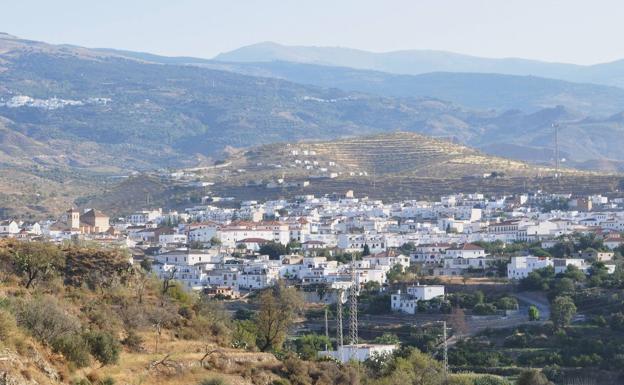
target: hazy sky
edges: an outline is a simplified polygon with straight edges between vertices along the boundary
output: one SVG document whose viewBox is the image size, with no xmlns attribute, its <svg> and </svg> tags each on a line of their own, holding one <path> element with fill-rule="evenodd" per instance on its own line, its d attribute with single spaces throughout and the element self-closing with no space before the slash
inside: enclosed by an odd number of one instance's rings
<svg viewBox="0 0 624 385">
<path fill-rule="evenodd" d="M 207 57 L 245 45 L 263 41 L 302 45 L 343 46 L 374 51 L 386 51 L 404 49 L 436 49 L 489 57 L 518 57 L 585 64 L 609 61 L 624 58 L 624 1 L 618 0 L 249 0 L 0 0 L 0 30 L 25 38 L 93 47 L 106 47 L 150 52 L 162 54 Z"/>
</svg>

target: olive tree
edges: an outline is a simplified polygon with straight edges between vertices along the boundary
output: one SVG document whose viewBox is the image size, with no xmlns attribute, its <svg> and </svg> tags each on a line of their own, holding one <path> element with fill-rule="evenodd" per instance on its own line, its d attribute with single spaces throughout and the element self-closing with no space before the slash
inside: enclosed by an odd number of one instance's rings
<svg viewBox="0 0 624 385">
<path fill-rule="evenodd" d="M 35 282 L 49 278 L 54 272 L 62 270 L 64 266 L 64 256 L 60 249 L 55 245 L 47 242 L 18 242 L 9 252 L 9 257 L 16 273 L 24 279 L 25 287 L 30 288 Z"/>
</svg>

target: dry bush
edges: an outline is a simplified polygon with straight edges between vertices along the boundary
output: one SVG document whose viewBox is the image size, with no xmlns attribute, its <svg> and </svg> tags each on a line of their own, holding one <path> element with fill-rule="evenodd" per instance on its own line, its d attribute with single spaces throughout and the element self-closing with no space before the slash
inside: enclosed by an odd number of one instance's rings
<svg viewBox="0 0 624 385">
<path fill-rule="evenodd" d="M 78 332 L 81 326 L 80 321 L 75 317 L 71 315 L 64 309 L 56 298 L 48 295 L 25 300 L 21 299 L 17 301 L 14 306 L 18 324 L 26 329 L 36 338 L 42 342 L 48 344 L 53 340 L 60 337 Z"/>
<path fill-rule="evenodd" d="M 89 320 L 91 326 L 95 326 L 100 330 L 108 332 L 114 335 L 118 335 L 123 329 L 123 322 L 118 315 L 113 309 L 113 307 L 101 301 L 93 302 L 86 306 L 83 310 L 86 314 Z"/>
<path fill-rule="evenodd" d="M 10 338 L 14 335 L 17 329 L 17 324 L 14 316 L 10 313 L 4 309 L 0 309 L 0 341 L 4 343 L 8 342 Z"/>
<path fill-rule="evenodd" d="M 96 384 L 100 382 L 101 382 L 101 378 L 100 374 L 96 371 L 90 371 L 86 376 L 86 377 L 92 384 Z"/>
</svg>

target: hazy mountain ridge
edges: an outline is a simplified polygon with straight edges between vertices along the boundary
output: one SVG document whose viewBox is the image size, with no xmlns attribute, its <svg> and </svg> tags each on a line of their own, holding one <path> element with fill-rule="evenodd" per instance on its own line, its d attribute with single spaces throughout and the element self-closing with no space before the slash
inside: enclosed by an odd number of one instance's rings
<svg viewBox="0 0 624 385">
<path fill-rule="evenodd" d="M 217 55 L 215 59 L 220 61 L 243 62 L 258 62 L 285 61 L 367 69 L 393 73 L 415 75 L 433 72 L 461 72 L 494 73 L 514 75 L 529 75 L 578 82 L 582 82 L 624 87 L 624 60 L 587 66 L 572 64 L 547 62 L 516 58 L 485 58 L 442 51 L 426 50 L 408 50 L 377 53 L 347 48 L 329 47 L 288 46 L 270 42 L 264 42 L 243 47 Z"/>
<path fill-rule="evenodd" d="M 226 146 L 243 147 L 266 143 L 307 139 L 327 139 L 402 130 L 452 138 L 468 145 L 487 148 L 493 144 L 513 144 L 543 150 L 552 147 L 552 123 L 562 123 L 562 150 L 579 163 L 597 159 L 624 160 L 619 150 L 624 143 L 624 119 L 617 113 L 605 118 L 590 118 L 572 108 L 552 107 L 527 114 L 513 109 L 504 113 L 466 109 L 454 104 L 431 98 L 393 98 L 352 91 L 304 85 L 274 78 L 241 75 L 230 71 L 208 69 L 193 65 L 153 64 L 169 59 L 142 53 L 106 52 L 68 46 L 56 46 L 0 36 L 0 58 L 5 69 L 0 75 L 0 98 L 8 99 L 20 95 L 46 100 L 54 97 L 70 101 L 105 100 L 101 103 L 70 105 L 55 109 L 0 106 L 0 113 L 7 121 L 6 127 L 38 142 L 51 144 L 52 149 L 67 151 L 73 143 L 75 150 L 67 162 L 93 168 L 93 158 L 80 149 L 96 150 L 100 155 L 96 160 L 107 166 L 136 169 L 148 169 L 153 167 L 190 165 L 209 157 L 218 157 Z M 483 78 L 512 82 L 543 81 L 559 86 L 582 87 L 586 94 L 607 90 L 614 93 L 600 96 L 618 104 L 621 96 L 616 88 L 572 84 L 550 80 L 477 74 L 429 74 L 409 79 L 418 79 L 418 93 L 434 92 L 437 84 L 452 85 L 462 98 L 468 98 L 471 92 L 461 90 L 481 84 Z M 368 75 L 384 79 L 395 75 L 340 68 L 304 66 L 305 70 L 323 74 L 316 83 L 327 86 L 343 78 L 342 73 L 351 73 L 355 80 Z M 289 77 L 299 81 L 310 77 L 298 64 L 276 63 Z M 462 79 L 469 79 L 470 87 L 461 87 Z M 188 62 L 187 58 L 173 58 L 173 62 Z M 524 96 L 526 102 L 533 94 L 529 89 Z M 375 77 L 370 83 L 380 82 Z M 24 155 L 33 155 L 27 150 Z"/>
<path fill-rule="evenodd" d="M 624 89 L 587 83 L 575 83 L 546 78 L 488 73 L 458 73 L 436 72 L 417 75 L 399 75 L 376 71 L 289 62 L 260 62 L 252 63 L 216 62 L 204 61 L 191 64 L 216 69 L 226 70 L 254 76 L 260 76 L 278 78 L 294 82 L 329 88 L 333 87 L 351 91 L 356 91 L 392 97 L 432 97 L 450 101 L 468 107 L 478 109 L 495 109 L 499 110 L 518 109 L 528 112 L 563 105 L 586 114 L 599 115 L 607 115 L 619 112 L 624 108 Z"/>
</svg>

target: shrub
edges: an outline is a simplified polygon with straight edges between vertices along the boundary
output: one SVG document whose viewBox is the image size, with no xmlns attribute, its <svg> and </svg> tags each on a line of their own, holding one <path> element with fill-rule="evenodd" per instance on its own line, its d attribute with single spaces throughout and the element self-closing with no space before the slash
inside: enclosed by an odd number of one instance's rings
<svg viewBox="0 0 624 385">
<path fill-rule="evenodd" d="M 12 314 L 5 310 L 0 310 L 0 341 L 5 342 L 11 337 L 16 330 L 16 320 Z"/>
<path fill-rule="evenodd" d="M 532 369 L 522 372 L 518 378 L 516 385 L 553 385 L 539 370 Z"/>
<path fill-rule="evenodd" d="M 178 311 L 178 314 L 184 318 L 188 320 L 192 319 L 194 315 L 194 313 L 192 309 L 188 306 L 181 306 Z"/>
<path fill-rule="evenodd" d="M 483 375 L 485 376 L 481 376 L 474 379 L 474 385 L 510 385 L 509 381 L 501 377 L 499 377 L 488 375 Z"/>
<path fill-rule="evenodd" d="M 243 321 L 236 321 L 234 327 L 232 334 L 232 346 L 236 348 L 243 349 L 252 349 L 256 347 L 256 341 L 257 337 L 256 330 L 256 325 L 250 320 Z"/>
<path fill-rule="evenodd" d="M 139 352 L 143 349 L 142 345 L 144 341 L 142 337 L 132 330 L 130 330 L 127 336 L 122 342 L 130 351 L 135 352 Z"/>
<path fill-rule="evenodd" d="M 55 338 L 51 343 L 51 346 L 54 351 L 61 354 L 69 361 L 79 368 L 85 367 L 90 364 L 90 353 L 89 346 L 83 337 L 78 334 L 72 334 Z"/>
<path fill-rule="evenodd" d="M 90 371 L 86 376 L 86 377 L 89 381 L 92 384 L 96 384 L 100 383 L 101 379 L 101 378 L 98 372 L 94 371 Z"/>
<path fill-rule="evenodd" d="M 304 359 L 309 360 L 313 359 L 317 357 L 317 352 L 323 350 L 327 347 L 331 346 L 331 341 L 327 337 L 323 335 L 313 334 L 307 334 L 296 339 L 295 344 L 296 350 L 300 357 Z"/>
<path fill-rule="evenodd" d="M 475 305 L 473 310 L 475 314 L 480 315 L 491 315 L 496 314 L 496 310 L 497 310 L 496 306 L 492 304 L 478 303 L 480 304 Z"/>
<path fill-rule="evenodd" d="M 108 333 L 100 331 L 93 332 L 89 332 L 85 334 L 85 338 L 88 342 L 90 349 L 92 355 L 103 365 L 113 364 L 118 362 L 119 357 L 120 345 L 118 341 L 113 336 Z"/>
<path fill-rule="evenodd" d="M 115 381 L 112 377 L 108 376 L 102 379 L 99 374 L 99 373 L 95 371 L 92 371 L 86 375 L 86 379 L 90 385 L 114 385 Z"/>
<path fill-rule="evenodd" d="M 213 377 L 215 378 L 210 378 L 202 380 L 199 385 L 224 385 L 226 384 L 224 380 L 223 379 L 218 377 Z"/>
<path fill-rule="evenodd" d="M 16 317 L 18 324 L 26 329 L 36 338 L 45 343 L 49 343 L 55 339 L 67 335 L 76 333 L 80 328 L 80 322 L 74 317 L 70 315 L 62 308 L 57 299 L 51 296 L 43 296 L 32 299 L 18 302 L 16 305 Z"/>
<path fill-rule="evenodd" d="M 514 310 L 518 309 L 518 302 L 516 298 L 505 296 L 507 297 L 503 297 L 496 301 L 496 306 L 498 309 L 507 310 Z"/>
<path fill-rule="evenodd" d="M 611 328 L 616 331 L 624 331 L 624 313 L 620 312 L 611 315 L 610 324 Z"/>
</svg>

